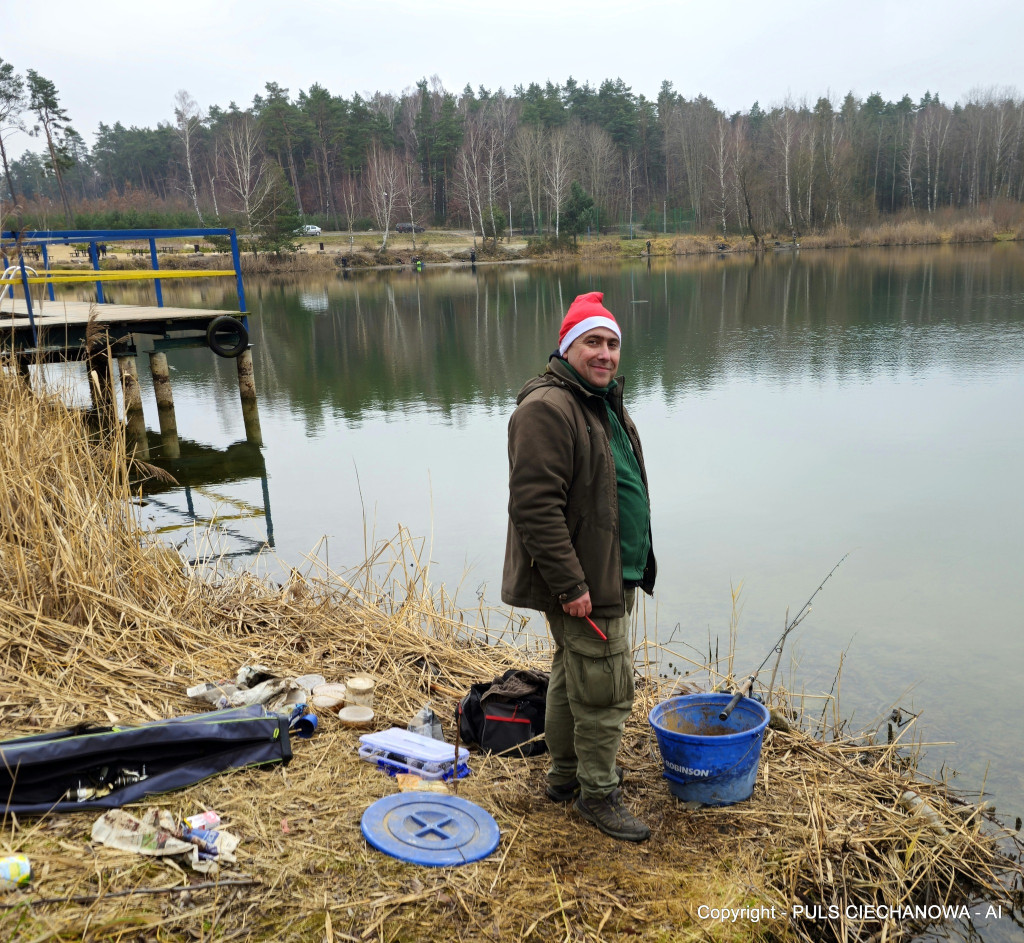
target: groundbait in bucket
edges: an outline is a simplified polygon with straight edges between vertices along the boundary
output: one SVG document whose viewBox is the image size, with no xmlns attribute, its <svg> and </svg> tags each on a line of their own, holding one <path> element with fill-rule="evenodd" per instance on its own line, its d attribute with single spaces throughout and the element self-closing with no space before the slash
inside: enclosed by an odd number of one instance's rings
<svg viewBox="0 0 1024 943">
<path fill-rule="evenodd" d="M 720 721 L 719 714 L 732 698 L 729 693 L 707 694 L 702 693 L 671 698 L 657 705 L 651 712 L 649 720 L 655 732 L 664 766 L 664 775 L 674 796 L 686 801 L 697 801 L 710 805 L 726 805 L 748 799 L 752 793 L 756 779 L 764 732 L 769 720 L 769 712 L 761 703 L 749 698 L 742 698 L 726 721 Z"/>
</svg>

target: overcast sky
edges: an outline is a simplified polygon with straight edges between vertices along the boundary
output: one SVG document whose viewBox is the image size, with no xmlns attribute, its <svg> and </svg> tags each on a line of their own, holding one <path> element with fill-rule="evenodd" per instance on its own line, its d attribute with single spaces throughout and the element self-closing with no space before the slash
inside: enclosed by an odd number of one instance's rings
<svg viewBox="0 0 1024 943">
<path fill-rule="evenodd" d="M 603 79 L 621 77 L 634 93 L 654 98 L 666 78 L 687 98 L 703 93 L 728 112 L 747 110 L 756 99 L 762 107 L 854 92 L 861 99 L 876 90 L 893 101 L 908 92 L 916 102 L 929 89 L 951 104 L 978 88 L 1024 88 L 1021 46 L 1024 35 L 1024 0 L 789 0 L 773 3 L 762 0 L 588 0 L 507 0 L 501 4 L 450 0 L 277 0 L 169 0 L 47 0 L 43 3 L 2 2 L 0 55 L 22 74 L 30 67 L 54 82 L 73 124 L 91 146 L 99 123 L 149 126 L 172 119 L 175 91 L 186 88 L 201 106 L 248 105 L 269 80 L 288 88 L 292 97 L 316 82 L 344 97 L 381 91 L 398 93 L 437 73 L 448 90 L 460 92 L 467 83 L 491 89 L 573 78 L 597 86 Z M 8 145 L 18 155 L 32 142 L 19 134 Z"/>
</svg>

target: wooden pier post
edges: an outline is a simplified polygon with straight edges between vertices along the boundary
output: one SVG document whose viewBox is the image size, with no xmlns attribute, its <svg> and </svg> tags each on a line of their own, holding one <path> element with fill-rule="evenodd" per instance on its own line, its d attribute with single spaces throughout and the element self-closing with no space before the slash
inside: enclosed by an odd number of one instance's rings
<svg viewBox="0 0 1024 943">
<path fill-rule="evenodd" d="M 263 444 L 254 377 L 253 363 L 250 349 L 245 349 L 236 359 L 239 392 L 242 408 L 247 441 L 261 448 Z"/>
<path fill-rule="evenodd" d="M 134 446 L 137 456 L 144 460 L 149 458 L 148 439 L 146 428 L 136 362 L 134 356 L 122 356 L 117 359 L 124 403 L 127 440 L 129 447 Z"/>
<path fill-rule="evenodd" d="M 172 391 L 166 354 L 156 350 L 149 353 L 151 372 L 157 401 L 159 425 L 161 433 L 164 457 L 172 459 L 180 458 L 180 451 Z"/>
</svg>

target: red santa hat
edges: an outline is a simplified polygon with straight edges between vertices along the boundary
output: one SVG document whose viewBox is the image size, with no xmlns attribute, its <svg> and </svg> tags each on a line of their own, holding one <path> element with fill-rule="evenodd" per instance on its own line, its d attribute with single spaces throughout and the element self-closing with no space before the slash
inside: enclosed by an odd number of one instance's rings
<svg viewBox="0 0 1024 943">
<path fill-rule="evenodd" d="M 621 332 L 613 315 L 602 304 L 603 292 L 590 292 L 576 297 L 570 306 L 560 328 L 558 352 L 563 357 L 574 340 L 595 328 L 605 328 L 614 332 L 621 342 Z"/>
</svg>

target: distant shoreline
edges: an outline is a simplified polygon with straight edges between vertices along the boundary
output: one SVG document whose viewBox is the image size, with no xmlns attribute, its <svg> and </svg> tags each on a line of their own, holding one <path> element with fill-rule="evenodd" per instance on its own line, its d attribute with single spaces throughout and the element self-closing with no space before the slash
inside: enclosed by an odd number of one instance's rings
<svg viewBox="0 0 1024 943">
<path fill-rule="evenodd" d="M 433 230 L 417 237 L 415 248 L 408 234 L 392 234 L 385 251 L 379 251 L 381 236 L 376 233 L 329 232 L 314 241 L 297 240 L 295 250 L 272 253 L 242 253 L 243 273 L 280 272 L 304 272 L 375 269 L 396 270 L 420 263 L 425 267 L 605 260 L 610 261 L 832 248 L 932 246 L 979 244 L 1022 241 L 1024 231 L 997 231 L 991 219 L 966 219 L 945 230 L 928 221 L 889 222 L 855 231 L 843 226 L 819 233 L 798 234 L 784 238 L 775 234 L 764 235 L 757 246 L 751 236 L 640 234 L 631 239 L 609 234 L 580 238 L 577 244 L 556 244 L 549 236 L 499 240 L 497 247 L 465 231 Z M 203 245 L 200 251 L 160 254 L 161 269 L 209 269 L 223 267 L 225 254 Z M 148 257 L 127 254 L 131 246 L 126 242 L 107 254 L 100 263 L 101 270 L 133 270 L 150 268 Z M 50 250 L 50 267 L 83 271 L 92 267 L 87 260 L 75 257 L 72 246 L 53 246 Z"/>
</svg>

